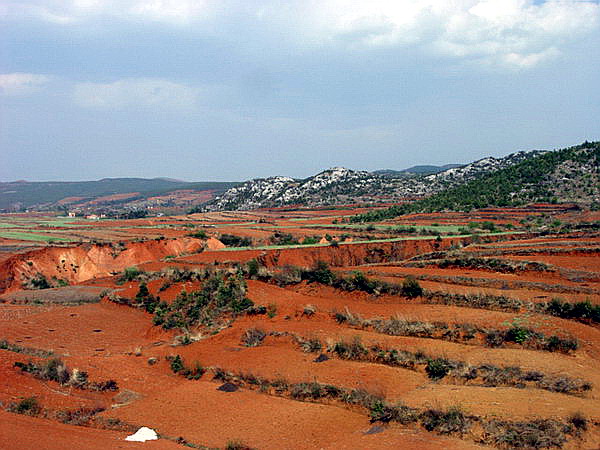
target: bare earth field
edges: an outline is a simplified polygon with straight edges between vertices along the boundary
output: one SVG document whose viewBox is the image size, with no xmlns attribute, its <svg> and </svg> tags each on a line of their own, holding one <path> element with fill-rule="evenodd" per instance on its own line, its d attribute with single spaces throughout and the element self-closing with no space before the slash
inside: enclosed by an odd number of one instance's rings
<svg viewBox="0 0 600 450">
<path fill-rule="evenodd" d="M 554 205 L 533 205 L 527 208 L 490 209 L 465 213 L 417 214 L 375 224 L 353 224 L 345 219 L 367 208 L 271 210 L 213 213 L 114 221 L 17 214 L 0 216 L 0 448 L 14 449 L 117 448 L 341 449 L 600 448 L 600 231 L 575 225 L 600 218 L 597 214 Z M 161 439 L 140 445 L 123 439 L 143 425 L 155 429 Z"/>
</svg>

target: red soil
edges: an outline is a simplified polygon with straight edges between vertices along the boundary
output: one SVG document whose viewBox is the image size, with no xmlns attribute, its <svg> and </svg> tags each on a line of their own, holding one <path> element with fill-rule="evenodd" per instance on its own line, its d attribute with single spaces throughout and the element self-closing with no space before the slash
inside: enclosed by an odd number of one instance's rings
<svg viewBox="0 0 600 450">
<path fill-rule="evenodd" d="M 48 420 L 7 413 L 0 410 L 0 421 L 2 425 L 0 431 L 0 441 L 10 445 L 10 450 L 50 450 L 76 448 L 84 448 L 88 450 L 125 449 L 139 449 L 142 444 L 144 448 L 160 450 L 181 449 L 180 445 L 163 439 L 158 441 L 149 441 L 143 444 L 123 440 L 130 433 L 93 429 L 77 426 L 63 424 Z"/>
<path fill-rule="evenodd" d="M 414 425 L 389 424 L 374 434 L 365 434 L 371 427 L 367 411 L 330 402 L 322 404 L 302 402 L 244 388 L 234 393 L 219 392 L 210 372 L 194 382 L 171 372 L 169 357 L 180 355 L 188 366 L 197 360 L 203 367 L 221 367 L 229 371 L 250 373 L 271 379 L 284 376 L 289 382 L 318 381 L 348 388 L 362 388 L 417 408 L 456 406 L 481 417 L 507 420 L 562 419 L 579 410 L 588 417 L 588 429 L 580 441 L 572 438 L 565 448 L 599 448 L 600 436 L 595 422 L 600 422 L 600 328 L 540 314 L 499 312 L 473 308 L 424 304 L 423 299 L 340 291 L 313 282 L 283 288 L 249 279 L 247 295 L 256 305 L 269 305 L 275 315 L 241 316 L 215 335 L 202 328 L 189 330 L 194 343 L 184 346 L 173 346 L 179 330 L 166 331 L 152 325 L 152 315 L 136 308 L 114 304 L 107 300 L 80 306 L 20 305 L 0 304 L 0 338 L 22 346 L 54 351 L 71 368 L 85 370 L 93 381 L 116 379 L 119 392 L 97 393 L 40 381 L 14 367 L 14 362 L 40 359 L 0 349 L 0 402 L 4 405 L 32 396 L 52 411 L 85 407 L 107 407 L 99 416 L 151 427 L 164 435 L 183 438 L 195 444 L 224 447 L 228 441 L 239 439 L 249 446 L 264 449 L 408 448 L 413 449 L 477 448 L 472 435 L 445 438 Z M 171 267 L 202 269 L 207 265 L 244 262 L 254 258 L 270 269 L 288 264 L 308 267 L 323 259 L 342 273 L 355 270 L 400 283 L 404 274 L 446 276 L 448 281 L 420 281 L 426 289 L 471 293 L 487 292 L 543 302 L 557 295 L 570 301 L 588 299 L 600 305 L 600 294 L 552 292 L 553 287 L 600 289 L 600 283 L 572 281 L 568 271 L 505 274 L 482 270 L 401 267 L 401 261 L 419 254 L 469 245 L 471 238 L 426 239 L 281 249 L 228 251 L 216 240 L 203 241 L 186 237 L 188 224 L 219 226 L 205 229 L 212 237 L 224 232 L 263 240 L 273 234 L 242 223 L 262 220 L 286 226 L 298 237 L 325 233 L 290 218 L 304 218 L 307 224 L 329 223 L 337 216 L 353 214 L 358 210 L 278 210 L 243 213 L 209 213 L 180 218 L 141 219 L 98 224 L 97 233 L 138 236 L 155 233 L 173 235 L 178 239 L 127 243 L 125 247 L 87 244 L 74 247 L 52 247 L 16 254 L 0 262 L 0 290 L 17 292 L 25 278 L 41 273 L 80 284 L 83 289 L 113 287 L 121 297 L 134 298 L 140 286 L 138 281 L 117 285 L 114 274 L 134 265 L 151 272 Z M 551 375 L 581 378 L 592 383 L 592 389 L 577 397 L 535 388 L 487 387 L 450 380 L 431 381 L 421 368 L 415 371 L 360 361 L 346 361 L 334 357 L 322 363 L 314 362 L 316 353 L 304 353 L 289 334 L 318 339 L 325 345 L 358 337 L 365 346 L 373 344 L 481 365 L 514 366 Z M 515 322 L 544 333 L 577 337 L 580 346 L 572 355 L 525 349 L 517 343 L 491 349 L 478 340 L 457 343 L 439 339 L 386 335 L 337 323 L 331 313 L 346 309 L 365 318 L 398 316 L 403 319 L 505 329 Z M 121 441 L 127 433 L 72 426 L 0 411 L 0 441 L 12 448 L 126 448 L 143 445 Z M 467 223 L 474 220 L 517 223 L 525 214 L 573 214 L 551 205 L 538 205 L 528 211 L 513 209 L 446 214 L 415 215 L 407 220 L 420 223 Z M 529 238 L 516 234 L 490 237 L 491 243 L 465 247 L 462 251 L 537 247 L 567 241 L 574 245 L 599 239 L 594 236 Z M 562 255 L 498 256 L 505 259 L 547 262 L 561 268 L 600 272 L 594 257 L 567 253 Z M 149 292 L 171 303 L 182 289 L 189 291 L 201 288 L 201 282 L 165 284 L 165 278 L 148 281 Z M 259 347 L 247 348 L 240 341 L 244 331 L 254 326 L 273 333 Z M 461 285 L 465 276 L 505 285 L 507 289 Z M 151 448 L 175 448 L 175 443 L 164 440 L 143 444 Z M 308 304 L 317 311 L 310 318 L 303 312 Z M 166 224 L 175 228 L 136 228 Z M 515 242 L 526 246 L 510 247 Z"/>
</svg>

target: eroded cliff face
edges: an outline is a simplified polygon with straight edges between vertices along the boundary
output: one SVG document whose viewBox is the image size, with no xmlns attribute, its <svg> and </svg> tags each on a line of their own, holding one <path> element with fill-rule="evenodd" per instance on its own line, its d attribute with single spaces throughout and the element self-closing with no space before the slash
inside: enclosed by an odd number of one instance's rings
<svg viewBox="0 0 600 450">
<path fill-rule="evenodd" d="M 176 256 L 186 253 L 194 253 L 204 250 L 205 242 L 191 238 L 179 238 L 175 239 L 156 240 L 140 242 L 128 242 L 123 245 L 84 244 L 74 247 L 49 247 L 13 256 L 0 264 L 0 293 L 14 291 L 22 288 L 24 283 L 40 274 L 44 275 L 49 280 L 53 278 L 65 280 L 71 284 L 81 282 L 96 277 L 108 276 L 112 273 L 122 271 L 127 267 L 158 260 L 170 255 Z"/>
<path fill-rule="evenodd" d="M 257 258 L 259 262 L 268 267 L 291 265 L 309 267 L 319 260 L 327 262 L 331 266 L 336 267 L 353 266 L 372 263 L 381 263 L 404 260 L 417 255 L 436 251 L 447 250 L 452 246 L 463 246 L 471 243 L 473 238 L 469 237 L 452 237 L 438 240 L 434 238 L 428 239 L 409 239 L 391 242 L 383 242 L 344 244 L 338 246 L 312 247 L 283 249 L 263 251 Z M 508 235 L 496 236 L 485 236 L 485 239 L 491 242 L 500 239 L 511 239 Z"/>
<path fill-rule="evenodd" d="M 446 249 L 451 245 L 450 239 L 439 242 L 433 239 L 425 240 L 409 240 L 392 242 L 353 244 L 340 245 L 336 247 L 331 246 L 274 250 L 265 252 L 258 257 L 259 262 L 268 267 L 291 265 L 308 267 L 319 261 L 323 261 L 334 267 L 351 266 L 373 263 L 378 263 L 402 260 L 419 254 Z"/>
<path fill-rule="evenodd" d="M 0 264 L 0 293 L 15 291 L 23 288 L 23 284 L 40 274 L 44 275 L 49 281 L 53 278 L 67 280 L 71 285 L 97 277 L 104 277 L 122 271 L 127 267 L 160 260 L 168 256 L 177 256 L 205 251 L 194 259 L 195 264 L 210 264 L 215 262 L 246 261 L 255 258 L 263 265 L 270 268 L 291 265 L 309 267 L 320 261 L 324 261 L 333 267 L 353 266 L 372 263 L 382 263 L 403 260 L 421 254 L 448 249 L 452 246 L 468 245 L 473 239 L 469 237 L 451 237 L 440 240 L 434 239 L 409 239 L 390 242 L 352 243 L 331 246 L 260 250 L 218 251 L 223 246 L 219 241 L 207 242 L 191 238 L 181 238 L 157 241 L 129 242 L 124 248 L 117 245 L 97 245 L 85 244 L 74 247 L 50 247 L 13 256 Z M 510 239 L 510 235 L 486 236 L 486 240 Z M 184 257 L 180 262 L 187 262 Z"/>
</svg>

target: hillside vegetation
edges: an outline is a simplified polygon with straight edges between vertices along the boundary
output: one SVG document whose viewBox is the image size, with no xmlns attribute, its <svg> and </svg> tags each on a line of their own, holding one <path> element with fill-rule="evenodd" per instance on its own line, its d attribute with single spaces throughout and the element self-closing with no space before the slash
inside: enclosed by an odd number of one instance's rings
<svg viewBox="0 0 600 450">
<path fill-rule="evenodd" d="M 355 222 L 379 221 L 396 217 L 403 214 L 418 212 L 428 212 L 448 210 L 469 210 L 475 208 L 513 206 L 519 206 L 534 202 L 548 202 L 552 203 L 575 202 L 596 209 L 600 202 L 600 142 L 585 142 L 580 145 L 547 153 L 539 154 L 514 165 L 482 176 L 476 179 L 448 189 L 421 200 L 355 216 L 349 220 Z"/>
</svg>

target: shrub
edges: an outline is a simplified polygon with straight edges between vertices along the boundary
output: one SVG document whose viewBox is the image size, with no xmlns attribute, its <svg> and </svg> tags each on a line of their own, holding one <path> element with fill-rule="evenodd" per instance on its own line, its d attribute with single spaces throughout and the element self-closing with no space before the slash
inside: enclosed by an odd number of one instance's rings
<svg viewBox="0 0 600 450">
<path fill-rule="evenodd" d="M 87 372 L 81 372 L 75 369 L 71 372 L 60 358 L 54 358 L 43 364 L 37 364 L 30 361 L 28 363 L 18 362 L 14 362 L 14 367 L 20 368 L 21 372 L 29 373 L 36 378 L 43 380 L 55 381 L 63 385 L 69 385 L 80 389 L 84 389 L 96 391 L 115 390 L 119 390 L 116 381 L 110 380 L 103 382 L 88 382 Z"/>
<path fill-rule="evenodd" d="M 299 338 L 298 343 L 304 352 L 310 353 L 319 352 L 323 349 L 321 341 L 317 338 L 310 338 L 308 339 L 300 339 Z"/>
<path fill-rule="evenodd" d="M 139 276 L 143 274 L 144 272 L 134 266 L 130 267 L 126 267 L 121 277 L 121 281 L 124 282 L 129 282 L 137 280 Z"/>
<path fill-rule="evenodd" d="M 311 269 L 302 272 L 302 278 L 311 282 L 316 282 L 328 285 L 332 283 L 335 278 L 335 274 L 330 270 L 328 265 L 325 261 L 318 260 Z"/>
<path fill-rule="evenodd" d="M 225 450 L 253 450 L 252 448 L 245 444 L 241 441 L 237 440 L 231 440 L 233 441 L 228 441 L 226 445 Z"/>
<path fill-rule="evenodd" d="M 32 289 L 37 289 L 39 290 L 44 289 L 48 289 L 52 287 L 44 275 L 38 272 L 35 277 L 31 278 L 29 281 L 29 287 Z"/>
<path fill-rule="evenodd" d="M 150 293 L 145 282 L 141 282 L 138 291 L 135 297 L 135 304 L 144 308 L 148 313 L 154 313 L 155 310 L 161 299 L 157 298 L 150 294 Z"/>
<path fill-rule="evenodd" d="M 462 433 L 460 434 L 467 432 L 471 425 L 471 419 L 465 415 L 459 407 L 452 407 L 446 411 L 431 409 L 424 411 L 420 417 L 422 426 L 429 431 L 434 431 L 441 434 Z"/>
<path fill-rule="evenodd" d="M 57 419 L 61 422 L 67 424 L 73 425 L 82 426 L 88 425 L 91 420 L 94 416 L 100 412 L 104 411 L 104 408 L 99 407 L 97 408 L 87 408 L 81 407 L 75 410 L 71 410 L 59 411 L 57 414 Z"/>
<path fill-rule="evenodd" d="M 177 374 L 183 371 L 185 368 L 183 361 L 180 355 L 176 355 L 172 360 L 170 366 L 171 369 L 173 373 Z"/>
<path fill-rule="evenodd" d="M 271 303 L 267 306 L 267 310 L 266 313 L 269 318 L 273 318 L 276 316 L 277 312 L 277 306 L 275 303 Z"/>
<path fill-rule="evenodd" d="M 298 240 L 294 238 L 292 234 L 286 233 L 277 232 L 272 236 L 271 241 L 274 245 L 298 245 L 299 241 Z"/>
<path fill-rule="evenodd" d="M 305 237 L 302 242 L 303 245 L 311 245 L 318 244 L 319 242 L 319 238 L 314 236 L 308 236 L 310 237 Z"/>
<path fill-rule="evenodd" d="M 600 323 L 600 305 L 592 305 L 589 300 L 574 303 L 566 302 L 559 298 L 553 298 L 550 302 L 540 305 L 538 308 L 541 312 L 563 318 L 568 319 L 573 319 L 586 321 L 586 319 L 596 323 Z"/>
<path fill-rule="evenodd" d="M 292 386 L 290 394 L 294 399 L 298 399 L 302 400 L 307 399 L 313 399 L 315 400 L 325 396 L 327 392 L 323 389 L 322 385 L 316 382 L 304 382 L 302 383 L 297 383 Z"/>
<path fill-rule="evenodd" d="M 414 422 L 419 418 L 416 410 L 403 405 L 391 405 L 381 400 L 374 401 L 370 408 L 369 413 L 371 422 L 376 422 L 378 421 L 386 423 L 392 421 L 404 424 L 408 424 Z"/>
<path fill-rule="evenodd" d="M 219 239 L 222 243 L 228 247 L 247 247 L 252 245 L 252 241 L 250 238 L 229 234 L 222 234 Z"/>
<path fill-rule="evenodd" d="M 417 280 L 413 277 L 409 276 L 404 280 L 402 284 L 401 291 L 402 295 L 410 298 L 414 298 L 423 295 L 423 290 Z"/>
<path fill-rule="evenodd" d="M 505 340 L 505 333 L 496 329 L 491 330 L 487 330 L 485 333 L 485 338 L 486 344 L 490 347 L 499 347 L 503 345 Z"/>
<path fill-rule="evenodd" d="M 337 354 L 340 358 L 350 360 L 362 360 L 368 355 L 368 351 L 362 344 L 360 337 L 355 336 L 351 342 L 341 341 L 336 342 L 333 348 L 333 352 Z"/>
<path fill-rule="evenodd" d="M 42 409 L 35 397 L 29 397 L 23 399 L 15 404 L 11 404 L 8 409 L 11 412 L 32 416 L 38 416 L 42 410 Z"/>
<path fill-rule="evenodd" d="M 224 313 L 240 313 L 249 309 L 255 304 L 246 297 L 246 284 L 241 272 L 231 275 L 216 272 L 209 275 L 205 280 L 201 289 L 189 293 L 182 291 L 172 304 L 161 302 L 155 305 L 153 323 L 166 329 L 181 328 L 185 330 L 197 325 L 202 324 L 209 326 Z"/>
<path fill-rule="evenodd" d="M 256 277 L 259 273 L 260 266 L 257 260 L 255 259 L 251 259 L 253 260 L 248 261 L 246 265 L 248 274 L 250 278 Z"/>
<path fill-rule="evenodd" d="M 315 306 L 311 304 L 308 304 L 304 306 L 302 314 L 308 317 L 312 317 L 316 312 L 316 308 Z"/>
<path fill-rule="evenodd" d="M 428 360 L 427 365 L 425 370 L 430 379 L 438 380 L 443 378 L 450 372 L 451 366 L 448 360 L 441 358 L 437 358 Z"/>
<path fill-rule="evenodd" d="M 45 366 L 42 367 L 41 378 L 47 380 L 55 381 L 61 384 L 66 384 L 69 379 L 70 379 L 70 375 L 65 363 L 57 357 L 48 361 Z"/>
<path fill-rule="evenodd" d="M 571 424 L 576 428 L 574 429 L 585 431 L 587 430 L 587 418 L 580 412 L 576 412 L 569 416 L 568 421 Z"/>
<path fill-rule="evenodd" d="M 199 230 L 192 233 L 187 234 L 187 236 L 199 239 L 207 239 L 208 236 L 204 230 Z"/>
<path fill-rule="evenodd" d="M 261 345 L 267 335 L 265 331 L 261 329 L 257 328 L 251 328 L 246 330 L 241 339 L 242 343 L 247 347 L 255 347 Z"/>
<path fill-rule="evenodd" d="M 514 342 L 522 344 L 529 339 L 532 334 L 531 330 L 526 328 L 517 326 L 513 326 L 507 331 L 506 336 L 506 340 L 509 342 Z"/>
<path fill-rule="evenodd" d="M 544 348 L 549 351 L 560 351 L 564 353 L 568 353 L 574 351 L 578 349 L 578 341 L 573 338 L 561 338 L 553 334 L 548 340 Z"/>
<path fill-rule="evenodd" d="M 302 272 L 299 268 L 289 265 L 285 265 L 273 275 L 273 279 L 277 285 L 282 286 L 291 284 L 298 283 L 303 279 Z"/>
<path fill-rule="evenodd" d="M 484 441 L 493 445 L 512 448 L 534 448 L 532 449 L 544 448 L 561 447 L 567 441 L 564 433 L 564 425 L 552 419 L 539 419 L 528 422 L 507 422 L 496 420 L 492 420 L 484 425 Z"/>
</svg>

